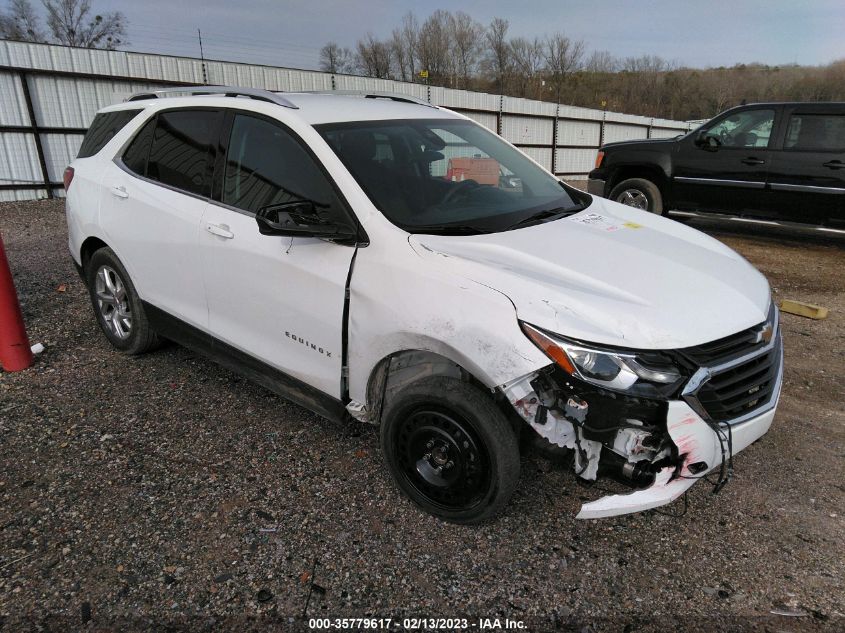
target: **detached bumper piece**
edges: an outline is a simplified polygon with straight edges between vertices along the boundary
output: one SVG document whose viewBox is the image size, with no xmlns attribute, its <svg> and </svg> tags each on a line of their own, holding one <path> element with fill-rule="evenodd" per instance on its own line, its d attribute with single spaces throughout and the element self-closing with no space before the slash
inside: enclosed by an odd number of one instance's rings
<svg viewBox="0 0 845 633">
<path fill-rule="evenodd" d="M 709 473 L 720 470 L 719 487 L 728 479 L 730 459 L 769 431 L 774 416 L 782 384 L 783 358 L 777 311 L 773 309 L 766 323 L 709 344 L 675 352 L 692 375 L 679 395 L 666 401 L 638 398 L 594 387 L 552 366 L 503 386 L 502 391 L 523 419 L 540 435 L 554 445 L 574 450 L 574 472 L 583 479 L 592 480 L 608 474 L 638 489 L 630 493 L 612 495 L 584 504 L 576 518 L 593 519 L 649 510 L 671 503 Z"/>
</svg>

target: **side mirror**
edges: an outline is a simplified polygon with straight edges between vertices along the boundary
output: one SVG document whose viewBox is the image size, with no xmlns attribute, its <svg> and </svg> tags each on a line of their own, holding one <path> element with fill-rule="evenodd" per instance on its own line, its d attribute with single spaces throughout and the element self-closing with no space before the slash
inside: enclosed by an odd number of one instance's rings
<svg viewBox="0 0 845 633">
<path fill-rule="evenodd" d="M 274 235 L 324 238 L 339 241 L 349 241 L 355 239 L 356 233 L 354 229 L 337 223 L 332 220 L 321 217 L 313 201 L 298 201 L 287 203 L 269 205 L 260 209 L 256 214 L 256 221 L 261 235 Z"/>
</svg>

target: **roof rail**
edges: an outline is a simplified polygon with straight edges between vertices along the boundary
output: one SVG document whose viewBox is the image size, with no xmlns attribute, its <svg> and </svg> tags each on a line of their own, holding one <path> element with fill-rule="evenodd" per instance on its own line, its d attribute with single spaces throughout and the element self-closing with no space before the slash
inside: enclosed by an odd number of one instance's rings
<svg viewBox="0 0 845 633">
<path fill-rule="evenodd" d="M 434 108 L 438 107 L 423 99 L 405 94 L 380 91 L 342 90 L 326 90 L 324 91 L 310 91 L 310 94 L 319 94 L 349 96 L 357 96 L 372 99 L 387 99 L 395 101 L 416 104 Z"/>
<path fill-rule="evenodd" d="M 299 109 L 296 105 L 282 95 L 267 90 L 254 88 L 245 88 L 226 86 L 185 86 L 181 87 L 166 88 L 142 92 L 130 96 L 126 101 L 134 101 L 185 94 L 194 95 L 223 95 L 227 97 L 248 97 L 252 99 L 269 102 L 292 109 Z"/>
</svg>

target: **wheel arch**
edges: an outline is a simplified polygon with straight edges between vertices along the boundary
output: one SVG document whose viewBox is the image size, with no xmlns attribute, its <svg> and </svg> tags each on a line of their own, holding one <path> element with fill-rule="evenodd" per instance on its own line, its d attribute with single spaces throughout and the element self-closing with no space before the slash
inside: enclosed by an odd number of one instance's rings
<svg viewBox="0 0 845 633">
<path fill-rule="evenodd" d="M 367 381 L 367 409 L 369 421 L 379 426 L 385 402 L 404 388 L 417 381 L 430 376 L 441 376 L 453 378 L 473 385 L 490 396 L 491 401 L 506 415 L 514 430 L 518 434 L 523 425 L 521 420 L 505 397 L 497 390 L 490 387 L 460 363 L 440 353 L 423 349 L 406 349 L 390 353 L 375 364 Z"/>
<path fill-rule="evenodd" d="M 648 180 L 654 183 L 659 189 L 665 204 L 668 199 L 669 191 L 669 179 L 665 172 L 660 166 L 651 164 L 633 164 L 618 166 L 613 172 L 607 182 L 605 188 L 606 195 L 609 197 L 614 187 L 625 180 L 632 178 L 640 178 Z"/>
<path fill-rule="evenodd" d="M 80 258 L 82 269 L 84 271 L 93 253 L 102 248 L 109 247 L 109 246 L 106 242 L 99 238 L 94 236 L 88 236 L 83 242 L 80 247 Z"/>
</svg>

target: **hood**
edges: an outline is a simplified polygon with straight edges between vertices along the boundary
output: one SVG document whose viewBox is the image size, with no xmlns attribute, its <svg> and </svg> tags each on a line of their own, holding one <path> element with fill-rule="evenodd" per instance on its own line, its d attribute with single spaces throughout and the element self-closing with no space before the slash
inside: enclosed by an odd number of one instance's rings
<svg viewBox="0 0 845 633">
<path fill-rule="evenodd" d="M 519 319 L 567 337 L 613 346 L 640 349 L 677 349 L 715 340 L 765 321 L 771 294 L 766 279 L 741 256 L 712 237 L 671 220 L 596 197 L 590 206 L 578 214 L 555 221 L 501 233 L 474 236 L 410 235 L 410 244 L 419 255 L 448 272 L 485 285 L 505 294 L 514 304 Z"/>
<path fill-rule="evenodd" d="M 638 139 L 606 143 L 601 146 L 601 150 L 606 150 L 621 147 L 651 146 L 660 145 L 669 145 L 674 143 L 679 139 L 676 137 L 661 138 L 655 139 Z M 684 135 L 687 132 L 679 132 L 678 136 Z"/>
</svg>

